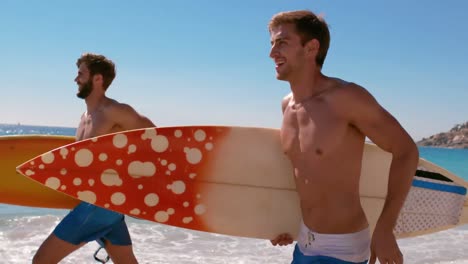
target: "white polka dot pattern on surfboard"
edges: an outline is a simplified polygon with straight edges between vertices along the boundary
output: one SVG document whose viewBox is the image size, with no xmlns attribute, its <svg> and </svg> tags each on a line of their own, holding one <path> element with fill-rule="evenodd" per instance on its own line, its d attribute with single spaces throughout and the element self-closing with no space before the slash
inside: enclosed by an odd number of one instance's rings
<svg viewBox="0 0 468 264">
<path fill-rule="evenodd" d="M 203 202 L 200 185 L 203 180 L 203 171 L 210 161 L 210 155 L 214 155 L 218 144 L 228 132 L 230 128 L 212 127 L 186 127 L 182 128 L 165 128 L 161 130 L 156 128 L 142 129 L 98 137 L 80 142 L 45 154 L 38 159 L 30 163 L 31 167 L 25 174 L 55 190 L 60 190 L 87 202 L 149 220 L 178 226 L 203 230 L 203 217 L 209 209 Z M 80 175 L 78 171 L 85 174 Z"/>
</svg>

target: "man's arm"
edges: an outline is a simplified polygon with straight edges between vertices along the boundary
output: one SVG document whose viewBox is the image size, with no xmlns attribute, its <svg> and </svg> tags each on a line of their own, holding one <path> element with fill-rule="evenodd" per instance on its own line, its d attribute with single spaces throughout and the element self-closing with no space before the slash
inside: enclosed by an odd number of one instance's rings
<svg viewBox="0 0 468 264">
<path fill-rule="evenodd" d="M 352 84 L 343 90 L 343 104 L 346 106 L 343 112 L 354 126 L 377 145 L 384 150 L 392 154 L 392 159 L 390 167 L 387 194 L 383 210 L 380 216 L 375 229 L 371 248 L 372 254 L 370 263 L 374 263 L 377 256 L 381 262 L 386 259 L 393 259 L 396 263 L 400 263 L 401 253 L 398 248 L 393 234 L 393 230 L 404 202 L 411 186 L 412 180 L 415 174 L 419 157 L 418 150 L 413 140 L 396 119 L 381 106 L 378 103 L 364 88 Z M 389 235 L 394 242 L 388 241 Z"/>
<path fill-rule="evenodd" d="M 292 236 L 290 234 L 286 233 L 281 233 L 283 234 L 280 234 L 276 237 L 275 238 L 270 240 L 271 244 L 275 246 L 285 246 L 290 244 L 294 242 L 294 240 Z M 293 95 L 294 94 L 290 93 L 282 99 L 281 105 L 282 109 L 282 110 L 283 115 L 285 111 Z"/>
<path fill-rule="evenodd" d="M 384 225 L 393 229 L 398 217 L 399 212 L 405 200 L 415 173 L 419 156 L 418 150 L 413 140 L 396 119 L 381 106 L 378 103 L 365 89 L 353 84 L 346 91 L 348 105 L 346 113 L 352 125 L 353 125 L 378 146 L 384 150 L 392 154 L 392 160 L 390 168 L 388 189 L 386 201 L 382 214 L 378 222 L 379 225 Z"/>
</svg>

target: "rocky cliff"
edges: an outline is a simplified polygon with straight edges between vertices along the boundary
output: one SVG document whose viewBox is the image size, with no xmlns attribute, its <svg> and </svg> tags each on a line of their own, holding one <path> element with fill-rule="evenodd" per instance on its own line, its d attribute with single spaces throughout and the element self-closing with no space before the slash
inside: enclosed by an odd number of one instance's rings
<svg viewBox="0 0 468 264">
<path fill-rule="evenodd" d="M 436 134 L 431 136 L 428 138 L 424 138 L 420 141 L 416 143 L 419 146 L 441 147 L 448 148 L 461 148 L 468 149 L 468 120 L 467 122 L 454 126 L 450 131 Z"/>
</svg>

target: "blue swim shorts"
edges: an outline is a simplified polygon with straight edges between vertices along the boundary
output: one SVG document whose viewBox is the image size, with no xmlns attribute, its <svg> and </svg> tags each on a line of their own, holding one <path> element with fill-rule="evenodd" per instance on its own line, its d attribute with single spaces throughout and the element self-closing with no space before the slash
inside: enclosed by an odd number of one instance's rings
<svg viewBox="0 0 468 264">
<path fill-rule="evenodd" d="M 77 245 L 84 242 L 89 242 L 95 240 L 103 246 L 105 239 L 115 245 L 119 245 L 124 246 L 132 244 L 128 229 L 124 219 L 124 215 L 84 202 L 81 202 L 78 206 L 73 209 L 58 225 L 53 232 L 57 237 L 72 244 Z"/>
<path fill-rule="evenodd" d="M 316 256 L 308 256 L 303 254 L 297 245 L 296 244 L 295 249 L 293 255 L 293 260 L 291 264 L 364 264 L 368 263 L 367 261 L 361 262 L 350 262 L 331 257 L 318 255 Z"/>
</svg>

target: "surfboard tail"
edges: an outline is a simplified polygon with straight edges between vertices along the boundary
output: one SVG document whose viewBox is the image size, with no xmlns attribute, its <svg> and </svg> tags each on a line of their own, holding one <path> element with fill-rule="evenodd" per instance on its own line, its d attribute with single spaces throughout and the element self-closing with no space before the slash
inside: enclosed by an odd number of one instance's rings
<svg viewBox="0 0 468 264">
<path fill-rule="evenodd" d="M 460 224 L 468 224 L 468 199 L 466 200 L 465 201 L 464 206 L 462 211 L 461 213 L 460 220 Z"/>
<path fill-rule="evenodd" d="M 0 178 L 2 183 L 0 187 L 0 203 L 33 207 L 58 208 L 73 208 L 79 201 L 64 194 L 51 189 L 30 179 L 29 177 L 23 177 L 17 174 L 17 167 L 23 166 L 38 155 L 42 155 L 44 153 L 65 145 L 75 142 L 75 138 L 70 136 L 44 135 L 6 135 L 0 137 Z M 18 166 L 21 162 L 23 164 Z"/>
</svg>

